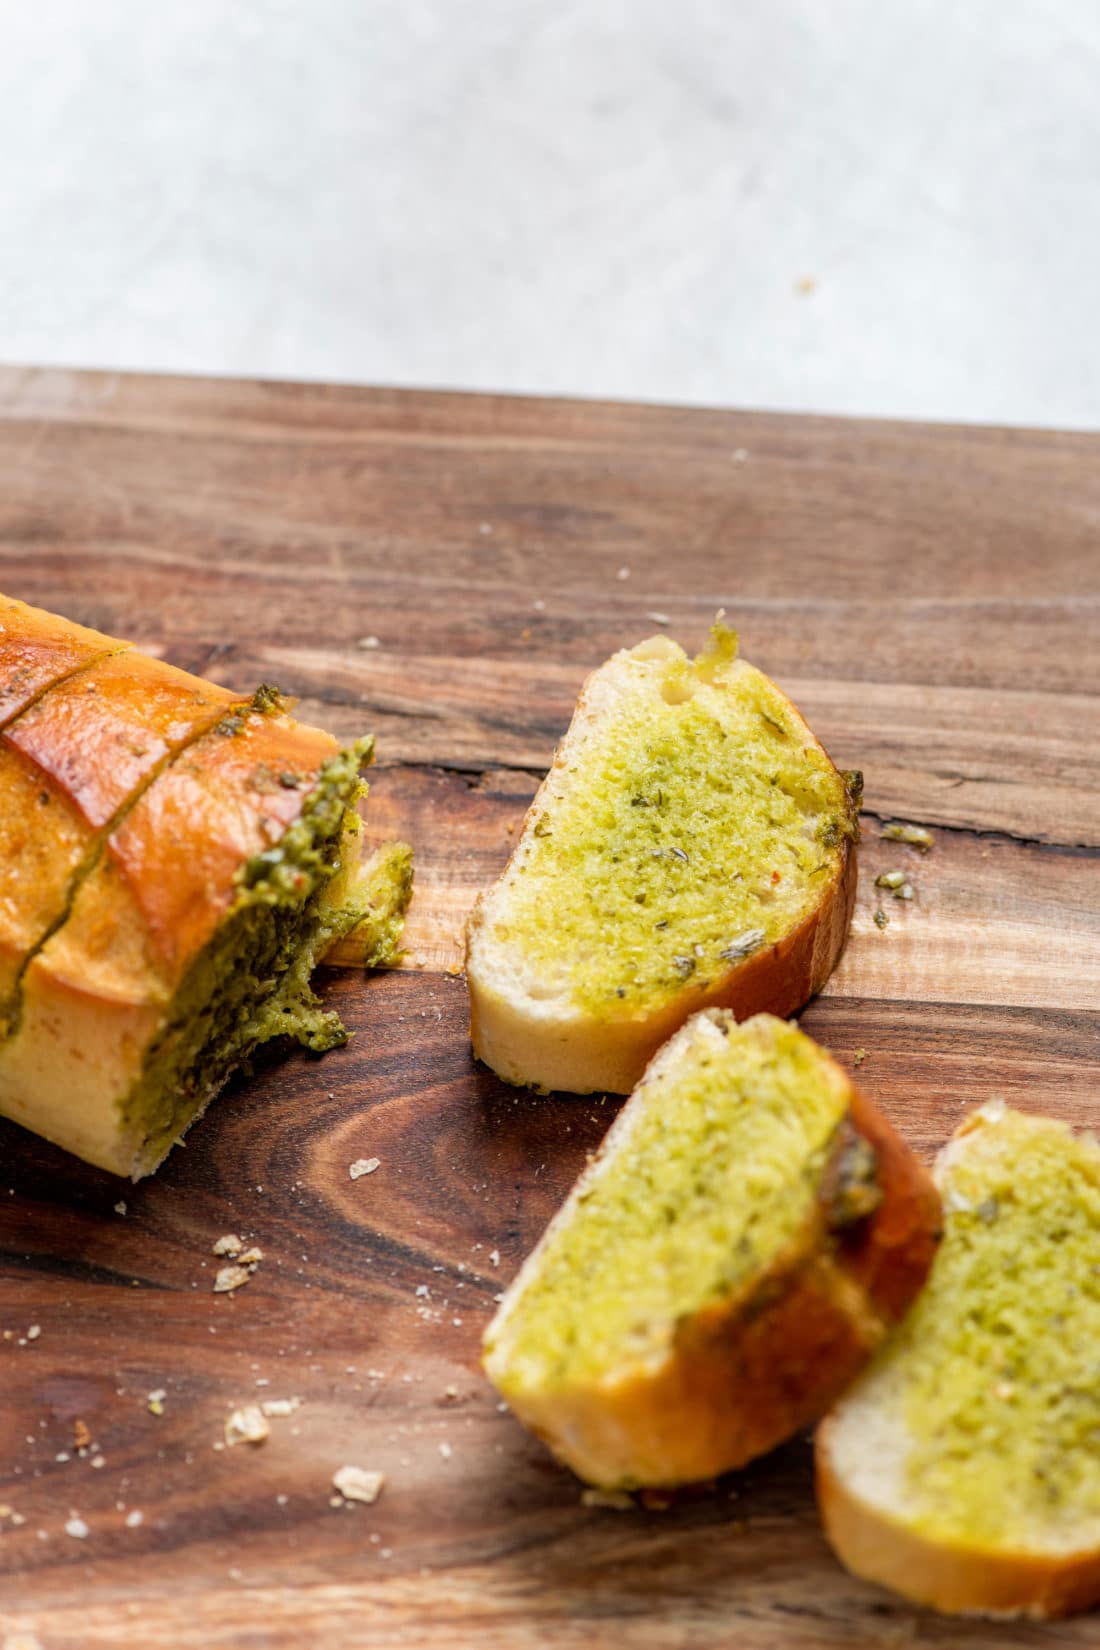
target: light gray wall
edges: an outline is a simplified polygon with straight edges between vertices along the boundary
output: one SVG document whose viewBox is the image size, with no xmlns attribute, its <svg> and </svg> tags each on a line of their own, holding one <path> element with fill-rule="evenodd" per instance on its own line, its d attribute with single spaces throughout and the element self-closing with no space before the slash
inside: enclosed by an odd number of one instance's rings
<svg viewBox="0 0 1100 1650">
<path fill-rule="evenodd" d="M 0 0 L 0 359 L 653 398 L 786 408 L 1085 426 L 1100 424 L 1100 3 L 1088 0 L 268 0 Z"/>
</svg>

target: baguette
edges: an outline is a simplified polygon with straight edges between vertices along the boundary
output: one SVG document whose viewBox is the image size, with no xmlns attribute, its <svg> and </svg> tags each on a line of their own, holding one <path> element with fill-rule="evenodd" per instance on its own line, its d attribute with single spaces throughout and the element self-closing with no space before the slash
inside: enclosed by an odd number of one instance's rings
<svg viewBox="0 0 1100 1650">
<path fill-rule="evenodd" d="M 1082 1609 L 1100 1600 L 1100 1396 L 1095 1357 L 1100 1342 L 1100 1145 L 1089 1135 L 1076 1137 L 1060 1122 L 1013 1112 L 994 1102 L 963 1122 L 935 1167 L 945 1209 L 945 1236 L 927 1287 L 900 1331 L 819 1427 L 815 1446 L 818 1498 L 826 1532 L 839 1557 L 853 1572 L 943 1612 L 1044 1618 Z"/>
<path fill-rule="evenodd" d="M 763 1009 L 787 1017 L 827 980 L 845 943 L 855 892 L 860 776 L 839 774 L 799 713 L 767 677 L 736 657 L 736 637 L 717 625 L 710 648 L 691 663 L 676 643 L 662 635 L 616 655 L 589 678 L 571 725 L 529 812 L 509 866 L 472 912 L 466 935 L 473 1053 L 507 1081 L 546 1090 L 629 1092 L 657 1050 L 694 1010 L 728 1006 L 740 1019 Z"/>
<path fill-rule="evenodd" d="M 737 1026 L 728 1010 L 708 1010 L 693 1016 L 657 1056 L 592 1161 L 508 1291 L 484 1339 L 486 1374 L 521 1419 L 584 1480 L 607 1489 L 666 1486 L 707 1478 L 747 1462 L 819 1416 L 870 1355 L 921 1285 L 933 1256 L 939 1223 L 939 1199 L 919 1162 L 831 1059 L 793 1026 L 763 1014 Z"/>
<path fill-rule="evenodd" d="M 49 788 L 49 805 L 30 804 L 24 770 L 22 817 L 39 807 L 37 848 L 12 825 L 3 867 L 20 920 L 0 926 L 12 994 L 0 1056 L 0 1112 L 100 1167 L 136 1178 L 151 1170 L 261 1041 L 287 1036 L 318 1052 L 346 1040 L 337 1016 L 324 1012 L 309 986 L 310 971 L 328 949 L 367 922 L 361 958 L 376 963 L 392 957 L 412 882 L 408 849 L 393 844 L 361 868 L 360 771 L 372 754 L 369 738 L 342 749 L 329 734 L 293 721 L 276 691 L 262 688 L 249 702 L 132 651 L 106 655 L 45 691 L 2 732 L 10 768 L 0 767 L 0 791 L 20 763 Z M 50 867 L 48 896 L 19 895 L 37 861 Z"/>
</svg>

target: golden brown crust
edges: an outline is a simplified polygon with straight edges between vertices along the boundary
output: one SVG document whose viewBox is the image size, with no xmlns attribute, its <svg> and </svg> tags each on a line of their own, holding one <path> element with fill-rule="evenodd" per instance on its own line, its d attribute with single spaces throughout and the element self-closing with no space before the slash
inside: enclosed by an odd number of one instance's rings
<svg viewBox="0 0 1100 1650">
<path fill-rule="evenodd" d="M 331 735 L 285 716 L 250 712 L 232 737 L 214 733 L 182 755 L 141 798 L 109 839 L 108 851 L 140 912 L 151 948 L 175 971 L 206 943 L 236 893 L 236 873 L 246 860 L 276 843 L 299 816 L 324 762 L 337 755 L 340 746 Z"/>
<path fill-rule="evenodd" d="M 830 1447 L 832 1422 L 828 1418 L 819 1426 L 815 1443 L 815 1467 L 818 1504 L 829 1541 L 846 1567 L 857 1575 L 887 1587 L 914 1601 L 949 1614 L 1022 1615 L 1038 1618 L 1058 1617 L 1089 1608 L 1100 1600 L 1100 1549 L 1057 1556 L 1025 1552 L 1012 1553 L 932 1541 L 893 1521 L 855 1495 L 833 1464 Z"/>
<path fill-rule="evenodd" d="M 15 1012 L 19 976 L 27 960 L 65 910 L 73 880 L 95 849 L 100 833 L 178 745 L 204 732 L 235 701 L 223 690 L 50 615 L 10 604 L 0 609 L 0 685 L 6 648 L 9 688 L 19 680 L 24 697 L 32 675 L 40 694 L 19 717 L 12 715 L 0 735 L 0 1040 L 8 1033 Z M 60 679 L 46 682 L 46 664 L 50 659 Z M 37 676 L 18 662 L 28 656 L 36 662 Z"/>
<path fill-rule="evenodd" d="M 7 724 L 25 710 L 41 692 L 101 657 L 129 649 L 130 645 L 9 597 L 0 597 L 0 727 Z"/>
<path fill-rule="evenodd" d="M 929 1273 L 942 1233 L 941 1201 L 932 1176 L 876 1107 L 851 1083 L 848 1119 L 853 1129 L 874 1151 L 881 1202 L 869 1219 L 855 1223 L 839 1235 L 839 1259 L 847 1275 L 867 1294 L 876 1311 L 889 1321 L 899 1320 L 918 1293 Z"/>
<path fill-rule="evenodd" d="M 213 726 L 240 699 L 224 689 L 135 651 L 106 656 L 51 688 L 0 735 L 6 743 L 32 761 L 60 787 L 94 830 L 106 826 L 165 759 Z"/>
<path fill-rule="evenodd" d="M 86 851 L 89 834 L 87 824 L 69 802 L 64 792 L 32 762 L 0 741 L 0 1039 L 5 1034 L 15 1007 L 19 974 L 27 958 L 65 906 L 69 884 Z"/>
</svg>

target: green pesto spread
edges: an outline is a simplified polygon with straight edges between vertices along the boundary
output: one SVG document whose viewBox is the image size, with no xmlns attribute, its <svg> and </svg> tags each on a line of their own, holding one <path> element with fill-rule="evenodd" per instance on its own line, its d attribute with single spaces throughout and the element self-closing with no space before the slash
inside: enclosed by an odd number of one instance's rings
<svg viewBox="0 0 1100 1650">
<path fill-rule="evenodd" d="M 364 863 L 356 882 L 355 897 L 364 912 L 340 948 L 340 962 L 370 969 L 391 967 L 398 961 L 405 916 L 412 892 L 414 873 L 413 849 L 406 843 L 394 840 L 384 844 Z"/>
<path fill-rule="evenodd" d="M 364 739 L 325 763 L 300 815 L 275 846 L 247 861 L 240 871 L 237 900 L 182 982 L 166 1023 L 150 1047 L 140 1079 L 119 1104 L 124 1124 L 142 1130 L 144 1158 L 153 1163 L 259 1045 L 275 1037 L 289 1037 L 318 1053 L 343 1043 L 347 1035 L 337 1015 L 324 1011 L 309 984 L 314 965 L 333 940 L 353 928 L 363 917 L 363 905 L 354 885 L 361 827 L 355 805 L 364 788 L 358 772 L 370 755 L 371 741 Z"/>
<path fill-rule="evenodd" d="M 636 1091 L 628 1105 L 632 1126 L 590 1178 L 580 1184 L 562 1219 L 537 1254 L 535 1274 L 506 1318 L 492 1327 L 485 1349 L 493 1378 L 507 1397 L 617 1377 L 651 1361 L 661 1361 L 674 1338 L 679 1320 L 752 1284 L 808 1231 L 827 1162 L 846 1114 L 848 1089 L 815 1045 L 789 1023 L 761 1015 L 737 1027 L 727 1011 L 711 1011 L 690 1021 L 675 1045 L 678 1057 Z"/>
<path fill-rule="evenodd" d="M 1100 1336 L 1100 1149 L 1090 1137 L 1076 1139 L 1061 1126 L 1008 1111 L 999 1121 L 980 1125 L 950 1166 L 944 1183 L 945 1235 L 930 1280 L 892 1348 L 882 1358 L 883 1377 L 895 1380 L 910 1440 L 905 1487 L 921 1529 L 938 1538 L 1029 1546 L 1036 1530 L 1061 1530 L 1069 1546 L 1082 1521 L 1100 1519 L 1100 1382 L 1096 1376 Z"/>
<path fill-rule="evenodd" d="M 536 996 L 562 995 L 583 1010 L 630 1016 L 686 984 L 703 989 L 740 960 L 771 944 L 814 907 L 839 866 L 846 838 L 855 836 L 859 797 L 858 775 L 840 776 L 777 688 L 760 672 L 736 661 L 736 636 L 717 626 L 712 647 L 693 662 L 681 653 L 642 664 L 630 693 L 576 750 L 557 792 L 533 821 L 507 878 L 507 913 L 490 928 L 496 942 L 514 949 Z"/>
</svg>

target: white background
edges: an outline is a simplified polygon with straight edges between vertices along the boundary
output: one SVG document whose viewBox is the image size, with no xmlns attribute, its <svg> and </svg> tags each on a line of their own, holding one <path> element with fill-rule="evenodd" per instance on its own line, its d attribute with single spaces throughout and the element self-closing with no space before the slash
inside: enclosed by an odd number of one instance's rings
<svg viewBox="0 0 1100 1650">
<path fill-rule="evenodd" d="M 1095 0 L 382 0 L 0 0 L 0 360 L 651 398 L 764 407 L 1096 427 L 1100 422 L 1100 6 Z"/>
</svg>

